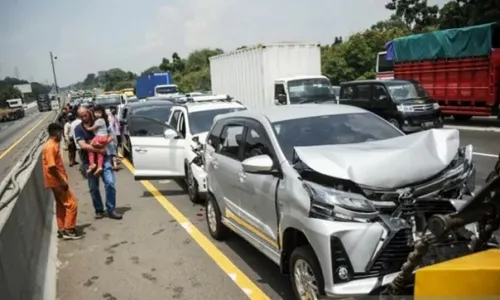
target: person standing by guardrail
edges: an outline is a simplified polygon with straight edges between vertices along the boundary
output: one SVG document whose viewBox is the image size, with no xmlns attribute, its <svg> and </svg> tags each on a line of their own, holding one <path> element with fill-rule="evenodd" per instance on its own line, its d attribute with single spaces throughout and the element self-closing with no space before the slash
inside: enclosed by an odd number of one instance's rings
<svg viewBox="0 0 500 300">
<path fill-rule="evenodd" d="M 93 116 L 89 109 L 85 107 L 80 107 L 78 110 L 78 115 L 81 121 L 82 122 L 75 127 L 74 134 L 75 140 L 80 147 L 80 151 L 85 152 L 91 151 L 95 153 L 101 153 L 105 154 L 103 166 L 103 171 L 99 177 L 92 173 L 87 174 L 87 181 L 95 212 L 95 219 L 101 219 L 105 216 L 105 212 L 99 188 L 99 178 L 102 178 L 104 184 L 106 200 L 106 210 L 109 218 L 120 220 L 123 216 L 115 211 L 116 205 L 116 199 L 115 176 L 111 159 L 104 148 L 97 148 L 91 145 L 90 143 L 94 136 L 93 132 L 85 129 L 84 124 L 92 127 L 93 121 Z M 83 166 L 87 169 L 89 165 L 88 156 L 84 153 L 81 157 Z M 113 141 L 111 136 L 109 141 L 109 142 Z"/>
<path fill-rule="evenodd" d="M 73 138 L 73 132 L 71 126 L 72 122 L 76 119 L 73 113 L 69 112 L 67 114 L 67 119 L 65 124 L 64 125 L 64 139 L 66 143 L 67 147 L 69 163 L 70 168 L 79 162 L 76 159 L 76 146 L 75 142 Z"/>
<path fill-rule="evenodd" d="M 76 232 L 76 225 L 78 206 L 77 200 L 68 185 L 68 177 L 66 172 L 64 166 L 60 152 L 60 141 L 62 140 L 63 128 L 59 123 L 53 123 L 48 126 L 49 139 L 45 144 L 43 149 L 42 160 L 45 188 L 52 189 L 56 203 L 56 212 L 58 231 L 58 237 L 65 239 L 81 239 L 83 236 Z"/>
</svg>

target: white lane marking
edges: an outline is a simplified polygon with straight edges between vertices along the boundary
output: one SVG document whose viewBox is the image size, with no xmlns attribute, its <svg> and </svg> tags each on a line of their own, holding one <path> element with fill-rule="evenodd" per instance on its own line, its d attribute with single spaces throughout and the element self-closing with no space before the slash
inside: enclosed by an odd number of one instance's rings
<svg viewBox="0 0 500 300">
<path fill-rule="evenodd" d="M 498 155 L 485 153 L 473 152 L 474 155 L 487 157 L 496 158 L 498 157 Z"/>
<path fill-rule="evenodd" d="M 475 131 L 489 132 L 493 132 L 500 133 L 500 127 L 478 127 L 468 126 L 450 125 L 444 125 L 443 127 L 445 128 L 462 130 Z"/>
</svg>

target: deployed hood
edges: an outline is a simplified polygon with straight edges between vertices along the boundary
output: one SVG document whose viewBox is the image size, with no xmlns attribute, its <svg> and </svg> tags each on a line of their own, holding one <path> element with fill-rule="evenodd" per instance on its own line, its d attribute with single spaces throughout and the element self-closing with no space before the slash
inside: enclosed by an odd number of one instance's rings
<svg viewBox="0 0 500 300">
<path fill-rule="evenodd" d="M 459 131 L 454 129 L 433 129 L 412 134 L 385 140 L 353 144 L 316 146 L 306 147 L 295 147 L 296 154 L 302 162 L 315 171 L 324 175 L 352 181 L 358 184 L 381 189 L 395 189 L 428 179 L 443 170 L 450 164 L 457 154 L 459 146 Z"/>
</svg>

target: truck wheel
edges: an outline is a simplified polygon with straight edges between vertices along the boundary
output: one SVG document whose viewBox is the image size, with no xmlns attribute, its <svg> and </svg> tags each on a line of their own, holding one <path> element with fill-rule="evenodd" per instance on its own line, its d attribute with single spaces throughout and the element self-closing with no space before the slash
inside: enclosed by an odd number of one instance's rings
<svg viewBox="0 0 500 300">
<path fill-rule="evenodd" d="M 227 238 L 229 232 L 227 227 L 222 223 L 222 218 L 220 210 L 217 202 L 215 198 L 212 194 L 208 193 L 207 198 L 206 213 L 206 217 L 207 225 L 210 235 L 216 240 L 221 241 Z"/>
<path fill-rule="evenodd" d="M 190 165 L 186 166 L 186 183 L 188 195 L 192 203 L 197 204 L 201 203 L 201 198 L 199 193 L 198 190 L 198 184 L 194 176 L 192 170 Z"/>
<path fill-rule="evenodd" d="M 472 117 L 473 116 L 461 115 L 453 115 L 454 120 L 460 122 L 462 122 L 470 120 Z"/>
<path fill-rule="evenodd" d="M 292 289 L 295 295 L 296 299 L 318 299 L 325 295 L 324 290 L 324 280 L 321 267 L 313 250 L 309 245 L 295 248 L 290 257 L 289 272 L 292 285 Z"/>
</svg>

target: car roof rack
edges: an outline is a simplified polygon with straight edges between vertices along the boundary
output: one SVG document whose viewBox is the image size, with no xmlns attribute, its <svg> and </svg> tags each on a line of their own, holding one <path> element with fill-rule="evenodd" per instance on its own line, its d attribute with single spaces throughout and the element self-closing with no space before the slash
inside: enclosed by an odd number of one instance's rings
<svg viewBox="0 0 500 300">
<path fill-rule="evenodd" d="M 188 97 L 185 97 L 185 101 L 184 99 L 179 99 L 179 102 L 190 103 L 197 103 L 218 102 L 230 102 L 234 100 L 231 96 L 224 94 L 220 95 L 200 95 Z"/>
</svg>

